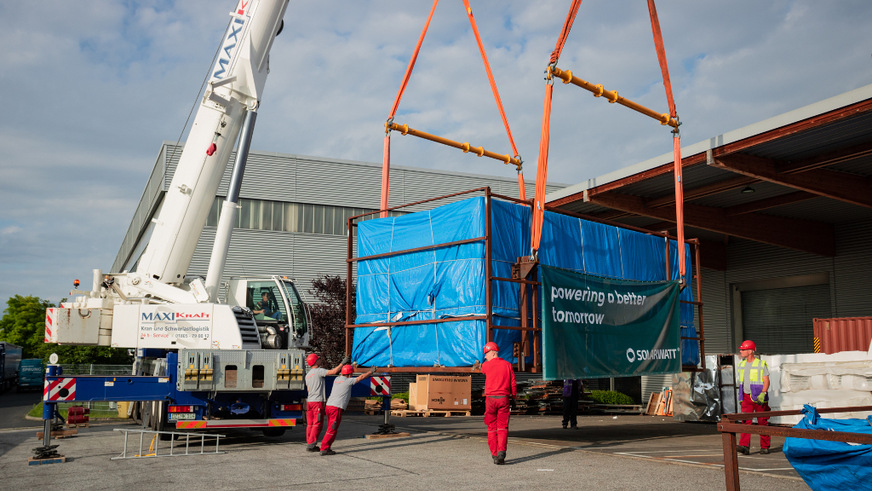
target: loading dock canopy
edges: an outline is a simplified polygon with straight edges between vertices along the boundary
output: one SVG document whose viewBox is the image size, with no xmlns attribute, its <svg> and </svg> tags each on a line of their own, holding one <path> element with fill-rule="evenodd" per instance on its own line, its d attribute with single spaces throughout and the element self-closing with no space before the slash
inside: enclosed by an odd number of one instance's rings
<svg viewBox="0 0 872 491">
<path fill-rule="evenodd" d="M 683 148 L 684 217 L 687 237 L 699 237 L 704 252 L 701 257 L 703 267 L 726 270 L 726 240 L 735 237 L 823 256 L 835 256 L 835 226 L 872 218 L 872 131 L 872 84 L 714 138 Z M 676 230 L 671 153 L 651 160 L 548 194 L 545 199 L 548 206 L 595 218 L 657 231 Z"/>
</svg>

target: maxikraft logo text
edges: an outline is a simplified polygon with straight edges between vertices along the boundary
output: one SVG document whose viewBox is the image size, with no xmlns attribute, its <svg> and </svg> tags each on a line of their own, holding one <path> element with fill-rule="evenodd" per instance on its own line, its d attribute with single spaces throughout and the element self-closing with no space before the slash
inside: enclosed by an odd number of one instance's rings
<svg viewBox="0 0 872 491">
<path fill-rule="evenodd" d="M 166 312 L 159 312 L 149 313 L 143 312 L 141 315 L 141 320 L 145 322 L 154 322 L 158 321 L 169 322 L 175 322 L 179 320 L 205 320 L 210 318 L 210 314 L 204 312 L 200 313 L 188 313 Z"/>
<path fill-rule="evenodd" d="M 233 19 L 229 29 L 229 33 L 221 49 L 221 55 L 216 64 L 216 69 L 213 74 L 213 78 L 220 80 L 224 78 L 231 63 L 237 51 L 236 49 L 240 42 L 239 36 L 243 31 L 245 26 L 246 20 L 240 16 Z"/>
</svg>

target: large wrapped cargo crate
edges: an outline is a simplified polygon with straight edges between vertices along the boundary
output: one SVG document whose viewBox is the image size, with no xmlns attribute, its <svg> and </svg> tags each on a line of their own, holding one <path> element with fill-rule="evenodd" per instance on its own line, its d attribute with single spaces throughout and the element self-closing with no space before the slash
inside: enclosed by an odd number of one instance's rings
<svg viewBox="0 0 872 491">
<path fill-rule="evenodd" d="M 513 266 L 521 256 L 530 256 L 530 207 L 489 197 L 474 197 L 432 209 L 399 216 L 361 221 L 357 226 L 356 324 L 416 322 L 412 324 L 354 327 L 352 358 L 361 365 L 387 367 L 467 367 L 484 358 L 481 351 L 487 339 L 487 319 L 490 314 L 493 329 L 492 338 L 500 347 L 500 356 L 513 363 L 519 361 L 512 347 L 521 340 L 521 311 L 518 282 L 492 280 L 488 299 L 487 278 L 511 278 Z M 667 266 L 667 239 L 662 237 L 546 211 L 538 257 L 540 264 L 607 278 L 649 281 L 678 280 L 678 255 L 675 241 L 669 241 L 669 262 Z M 681 303 L 680 314 L 681 336 L 696 337 L 693 304 Z M 681 349 L 683 365 L 697 365 L 699 361 L 699 343 L 683 341 Z M 683 255 L 688 279 L 693 268 L 687 244 Z M 693 301 L 692 288 L 683 288 L 680 300 Z"/>
</svg>

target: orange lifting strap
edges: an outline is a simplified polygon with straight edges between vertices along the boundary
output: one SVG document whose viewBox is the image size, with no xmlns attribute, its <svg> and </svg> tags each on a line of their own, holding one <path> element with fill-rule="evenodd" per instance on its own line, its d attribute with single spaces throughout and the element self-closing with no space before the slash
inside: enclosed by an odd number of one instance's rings
<svg viewBox="0 0 872 491">
<path fill-rule="evenodd" d="M 392 122 L 398 108 L 403 93 L 407 85 L 425 36 L 439 0 L 434 0 L 431 10 L 423 28 L 399 89 L 388 118 L 388 123 Z M 389 191 L 390 157 L 390 130 L 386 128 L 383 152 L 382 187 L 380 207 L 381 210 L 380 217 L 385 218 L 387 214 Z"/>
<path fill-rule="evenodd" d="M 463 0 L 477 43 L 479 47 L 494 97 L 508 136 L 514 156 L 502 155 L 485 150 L 481 147 L 473 147 L 468 143 L 462 143 L 451 140 L 410 128 L 406 125 L 400 125 L 393 122 L 400 100 L 409 80 L 413 68 L 437 4 L 439 0 L 435 0 L 421 34 L 388 118 L 385 127 L 386 132 L 384 141 L 381 204 L 381 217 L 387 216 L 389 193 L 390 155 L 390 134 L 392 130 L 401 131 L 403 135 L 409 134 L 457 148 L 467 152 L 472 152 L 479 156 L 487 156 L 516 166 L 518 173 L 519 195 L 522 200 L 526 200 L 525 188 L 522 171 L 522 162 L 516 147 L 486 55 L 468 0 Z"/>
<path fill-rule="evenodd" d="M 550 116 L 553 87 L 553 77 L 559 77 L 566 83 L 572 83 L 593 92 L 596 97 L 604 96 L 612 103 L 616 102 L 658 120 L 661 124 L 673 127 L 673 142 L 677 236 L 679 258 L 683 258 L 684 242 L 683 196 L 681 166 L 679 124 L 673 97 L 667 62 L 654 0 L 647 0 L 658 61 L 660 65 L 669 108 L 669 114 L 660 114 L 619 96 L 616 91 L 607 91 L 600 85 L 595 85 L 573 76 L 571 71 L 560 70 L 556 65 L 582 0 L 573 0 L 566 20 L 549 62 L 543 112 L 542 134 L 541 135 L 531 232 L 531 255 L 536 256 L 540 245 L 544 210 L 544 200 L 547 177 L 547 169 L 550 134 Z M 686 269 L 685 260 L 679 260 L 679 274 L 681 281 L 685 282 Z"/>
</svg>

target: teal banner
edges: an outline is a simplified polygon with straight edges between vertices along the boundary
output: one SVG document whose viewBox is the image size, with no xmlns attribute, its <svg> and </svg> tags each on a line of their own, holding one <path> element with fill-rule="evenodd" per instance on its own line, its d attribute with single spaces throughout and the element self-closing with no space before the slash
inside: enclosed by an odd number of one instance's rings
<svg viewBox="0 0 872 491">
<path fill-rule="evenodd" d="M 681 372 L 679 314 L 679 285 L 677 281 L 648 282 L 607 279 L 541 265 L 542 287 L 542 352 L 545 379 L 599 378 L 674 373 Z"/>
</svg>

